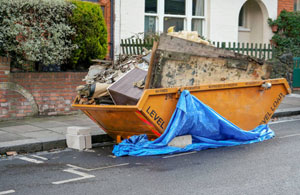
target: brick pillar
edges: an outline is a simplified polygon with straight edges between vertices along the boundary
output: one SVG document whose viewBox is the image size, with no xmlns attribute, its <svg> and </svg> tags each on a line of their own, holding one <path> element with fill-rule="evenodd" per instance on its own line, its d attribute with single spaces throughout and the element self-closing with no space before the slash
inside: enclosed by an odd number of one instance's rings
<svg viewBox="0 0 300 195">
<path fill-rule="evenodd" d="M 0 56 L 0 82 L 7 82 L 9 81 L 10 69 L 10 61 L 11 61 L 9 57 L 4 57 Z"/>
<path fill-rule="evenodd" d="M 278 0 L 278 15 L 280 14 L 282 10 L 285 10 L 290 12 L 294 11 L 294 0 Z"/>
</svg>

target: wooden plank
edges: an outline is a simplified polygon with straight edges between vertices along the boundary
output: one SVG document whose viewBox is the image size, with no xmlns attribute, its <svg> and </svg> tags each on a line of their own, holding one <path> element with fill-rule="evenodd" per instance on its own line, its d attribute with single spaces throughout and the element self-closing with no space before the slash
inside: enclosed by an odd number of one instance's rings
<svg viewBox="0 0 300 195">
<path fill-rule="evenodd" d="M 151 76 L 152 74 L 155 55 L 156 51 L 158 47 L 158 42 L 155 41 L 153 44 L 152 50 L 152 54 L 150 59 L 149 68 L 148 66 L 148 71 L 145 83 L 145 85 L 144 89 L 149 89 Z"/>
<path fill-rule="evenodd" d="M 138 39 L 139 49 L 139 54 L 142 54 L 143 52 L 143 46 L 142 39 Z"/>
<path fill-rule="evenodd" d="M 266 44 L 264 42 L 263 49 L 263 53 L 264 59 L 268 59 L 266 57 Z"/>
<path fill-rule="evenodd" d="M 262 56 L 262 51 L 263 53 L 262 48 L 262 44 L 260 42 L 259 47 L 259 57 L 261 60 Z"/>
<path fill-rule="evenodd" d="M 255 51 L 254 49 L 255 53 L 255 57 L 257 58 L 257 43 L 255 43 Z"/>
<path fill-rule="evenodd" d="M 122 38 L 121 41 L 122 54 L 125 54 L 124 41 Z"/>
<path fill-rule="evenodd" d="M 242 54 L 244 54 L 245 50 L 245 45 L 243 41 L 242 46 Z"/>
<path fill-rule="evenodd" d="M 128 39 L 125 39 L 125 44 L 126 46 L 125 47 L 126 55 L 129 55 L 128 43 Z"/>
<path fill-rule="evenodd" d="M 249 55 L 249 43 L 247 43 L 247 49 L 246 52 L 247 50 L 246 54 Z"/>
<path fill-rule="evenodd" d="M 270 59 L 270 54 L 271 46 L 272 45 L 268 44 L 268 59 Z"/>
</svg>

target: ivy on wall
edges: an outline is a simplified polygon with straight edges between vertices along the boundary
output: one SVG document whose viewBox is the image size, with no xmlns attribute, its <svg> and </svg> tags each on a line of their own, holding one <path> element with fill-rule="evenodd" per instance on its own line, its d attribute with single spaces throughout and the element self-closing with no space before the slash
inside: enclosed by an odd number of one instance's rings
<svg viewBox="0 0 300 195">
<path fill-rule="evenodd" d="M 270 19 L 268 20 L 269 24 L 272 28 L 274 35 L 272 38 L 272 42 L 275 46 L 276 56 L 280 56 L 286 53 L 292 53 L 294 57 L 299 56 L 300 56 L 300 12 L 288 12 L 284 10 L 283 10 L 275 21 Z"/>
</svg>

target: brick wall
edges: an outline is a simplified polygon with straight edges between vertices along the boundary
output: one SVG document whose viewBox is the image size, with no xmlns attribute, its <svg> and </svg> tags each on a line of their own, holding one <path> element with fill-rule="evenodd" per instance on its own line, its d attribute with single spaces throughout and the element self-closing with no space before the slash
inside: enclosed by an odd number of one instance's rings
<svg viewBox="0 0 300 195">
<path fill-rule="evenodd" d="M 3 89 L 3 82 L 10 82 L 21 86 L 26 89 L 26 93 L 32 94 L 34 100 L 38 107 L 39 115 L 64 115 L 78 112 L 78 110 L 71 107 L 72 102 L 76 95 L 75 89 L 78 85 L 85 84 L 82 80 L 87 73 L 88 72 L 60 72 L 52 73 L 48 72 L 38 73 L 9 73 L 9 60 L 6 58 L 0 57 L 0 106 L 0 120 L 14 119 L 21 118 L 32 115 L 33 110 L 32 107 L 32 102 L 27 99 L 20 93 L 12 89 Z"/>
<path fill-rule="evenodd" d="M 278 16 L 282 10 L 290 11 L 294 11 L 294 0 L 278 0 Z"/>
<path fill-rule="evenodd" d="M 107 28 L 107 33 L 108 37 L 107 35 L 108 47 L 107 58 L 109 58 L 110 51 L 111 45 L 112 47 L 111 42 L 111 37 L 110 39 L 111 30 L 111 5 L 110 0 L 99 0 L 100 6 L 103 6 L 104 8 L 104 16 Z"/>
</svg>

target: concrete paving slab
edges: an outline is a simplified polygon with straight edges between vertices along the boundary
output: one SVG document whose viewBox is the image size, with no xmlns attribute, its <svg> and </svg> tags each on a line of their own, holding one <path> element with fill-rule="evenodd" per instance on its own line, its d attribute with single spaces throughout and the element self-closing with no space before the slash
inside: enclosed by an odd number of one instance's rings
<svg viewBox="0 0 300 195">
<path fill-rule="evenodd" d="M 53 120 L 48 120 L 50 121 L 46 121 L 32 122 L 26 122 L 29 124 L 33 126 L 44 128 L 48 128 L 57 127 L 65 126 L 69 125 L 64 122 L 57 121 Z"/>
<path fill-rule="evenodd" d="M 92 120 L 84 118 L 80 119 L 72 120 L 68 120 L 64 122 L 70 126 L 86 126 L 95 125 L 95 124 Z"/>
<path fill-rule="evenodd" d="M 50 138 L 48 137 L 55 139 L 61 139 L 65 138 L 65 136 L 61 134 L 51 131 L 45 130 L 40 130 L 42 131 L 38 131 L 23 133 L 19 135 L 21 135 L 28 138 L 33 138 L 37 139 L 42 138 Z"/>
<path fill-rule="evenodd" d="M 16 126 L 4 127 L 0 128 L 0 130 L 12 133 L 21 133 L 30 132 L 42 130 L 42 128 L 33 126 L 31 125 L 18 125 Z"/>
<path fill-rule="evenodd" d="M 60 134 L 65 135 L 67 130 L 67 127 L 69 126 L 63 126 L 65 127 L 61 127 L 47 128 L 47 129 Z"/>
<path fill-rule="evenodd" d="M 16 140 L 22 140 L 27 139 L 26 137 L 19 135 L 7 132 L 1 131 L 0 136 L 0 143 L 3 142 L 8 142 Z"/>
<path fill-rule="evenodd" d="M 0 128 L 5 127 L 7 127 L 19 125 L 23 125 L 24 123 L 20 121 L 21 122 L 15 121 L 1 121 L 0 124 Z"/>
</svg>

